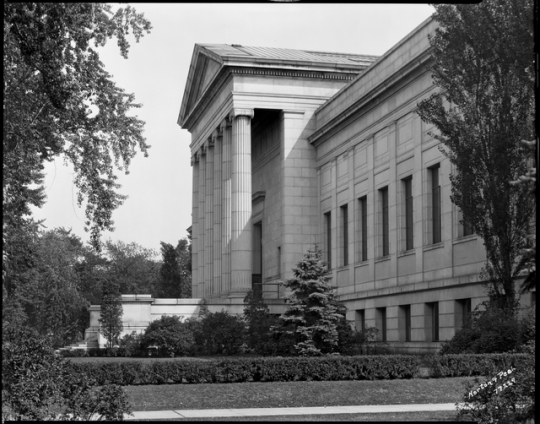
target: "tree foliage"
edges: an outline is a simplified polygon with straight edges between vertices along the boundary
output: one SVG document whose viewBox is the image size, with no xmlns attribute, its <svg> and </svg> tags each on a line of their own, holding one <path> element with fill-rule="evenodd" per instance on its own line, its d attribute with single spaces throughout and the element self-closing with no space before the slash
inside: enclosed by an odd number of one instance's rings
<svg viewBox="0 0 540 424">
<path fill-rule="evenodd" d="M 246 325 L 246 337 L 245 341 L 248 348 L 259 354 L 267 355 L 274 352 L 275 344 L 272 337 L 271 328 L 277 324 L 277 317 L 270 314 L 268 306 L 265 302 L 260 291 L 257 292 L 249 291 L 244 300 L 244 318 Z"/>
<path fill-rule="evenodd" d="M 55 420 L 90 420 L 95 413 L 105 420 L 123 420 L 124 414 L 132 412 L 127 396 L 122 387 L 113 385 L 106 385 L 98 387 L 93 379 L 81 374 L 73 373 L 68 362 L 55 355 L 49 339 L 39 336 L 35 331 L 28 328 L 20 328 L 4 327 L 2 349 L 2 422 L 10 420 L 36 421 Z"/>
<path fill-rule="evenodd" d="M 51 334 L 54 346 L 63 346 L 81 340 L 87 323 L 82 315 L 87 315 L 88 302 L 79 288 L 80 280 L 76 267 L 86 251 L 79 238 L 62 228 L 46 231 L 35 228 L 30 232 L 20 231 L 22 247 L 26 246 L 27 252 L 16 256 L 19 263 L 11 262 L 11 266 L 15 265 L 16 272 L 10 272 L 8 278 L 9 296 L 4 300 L 12 309 L 11 315 L 16 309 L 21 319 L 19 324 L 25 323 L 43 334 Z"/>
<path fill-rule="evenodd" d="M 165 357 L 184 356 L 191 353 L 195 342 L 194 337 L 189 324 L 184 324 L 179 316 L 162 316 L 161 318 L 150 323 L 141 339 L 141 345 L 144 349 L 155 345 L 158 349 L 158 355 Z"/>
<path fill-rule="evenodd" d="M 4 125 L 3 208 L 4 226 L 19 226 L 30 213 L 29 205 L 41 206 L 45 198 L 42 185 L 44 163 L 60 156 L 74 167 L 79 206 L 86 199 L 86 227 L 90 230 L 92 243 L 99 249 L 99 236 L 102 230 L 113 230 L 112 211 L 122 203 L 125 197 L 119 194 L 114 168 L 126 171 L 138 147 L 146 156 L 148 147 L 143 136 L 143 122 L 130 114 L 131 109 L 141 106 L 134 102 L 134 96 L 116 86 L 100 61 L 97 49 L 112 38 L 116 38 L 122 56 L 126 59 L 129 49 L 128 36 L 131 30 L 137 42 L 151 27 L 150 23 L 130 6 L 113 11 L 110 5 L 99 3 L 28 3 L 4 2 L 4 74 L 3 113 Z M 11 243 L 9 238 L 3 242 Z"/>
<path fill-rule="evenodd" d="M 162 265 L 160 271 L 161 278 L 159 286 L 156 293 L 156 297 L 167 298 L 191 298 L 191 244 L 188 243 L 188 239 L 184 238 L 179 241 L 176 247 L 168 243 L 161 242 Z"/>
<path fill-rule="evenodd" d="M 105 257 L 107 258 L 106 273 L 109 279 L 115 281 L 118 286 L 120 294 L 150 294 L 154 293 L 159 282 L 160 277 L 159 273 L 160 269 L 160 264 L 156 259 L 157 254 L 155 250 L 146 248 L 134 242 L 128 243 L 109 240 L 105 242 Z"/>
<path fill-rule="evenodd" d="M 294 336 L 295 341 L 295 349 L 297 354 L 308 356 L 315 356 L 330 353 L 337 351 L 339 342 L 338 325 L 343 318 L 342 311 L 339 311 L 334 290 L 329 284 L 330 277 L 327 265 L 323 262 L 321 250 L 316 245 L 309 249 L 306 255 L 293 270 L 294 278 L 287 280 L 284 284 L 286 288 L 292 289 L 292 294 L 286 298 L 290 305 L 286 311 L 280 318 L 280 325 L 274 328 L 274 333 Z"/>
<path fill-rule="evenodd" d="M 105 280 L 102 289 L 102 297 L 99 324 L 100 322 L 100 332 L 107 340 L 107 347 L 111 348 L 118 344 L 118 339 L 123 329 L 122 319 L 123 311 L 121 300 L 121 296 L 118 285 L 114 280 Z"/>
<path fill-rule="evenodd" d="M 491 299 L 498 302 L 505 308 L 513 308 L 516 303 L 515 278 L 521 275 L 527 263 L 522 251 L 526 247 L 529 225 L 535 213 L 535 199 L 526 187 L 510 183 L 527 172 L 526 148 L 520 141 L 532 139 L 534 128 L 534 83 L 533 0 L 487 0 L 477 4 L 449 5 L 434 5 L 436 11 L 434 17 L 440 26 L 430 38 L 430 49 L 434 62 L 432 68 L 433 82 L 440 90 L 418 105 L 418 112 L 422 120 L 435 125 L 437 132 L 432 135 L 442 143 L 441 149 L 454 166 L 455 172 L 450 176 L 452 185 L 452 201 L 462 210 L 464 219 L 483 240 L 488 255 L 482 279 L 486 281 Z"/>
</svg>

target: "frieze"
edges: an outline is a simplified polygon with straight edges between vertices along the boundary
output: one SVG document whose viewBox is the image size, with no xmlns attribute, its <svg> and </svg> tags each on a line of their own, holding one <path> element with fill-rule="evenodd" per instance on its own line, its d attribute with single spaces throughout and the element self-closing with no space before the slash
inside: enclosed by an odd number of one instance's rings
<svg viewBox="0 0 540 424">
<path fill-rule="evenodd" d="M 355 78 L 361 71 L 352 72 L 348 74 L 307 71 L 279 70 L 254 68 L 231 68 L 230 70 L 231 74 L 236 75 L 272 76 L 294 77 L 307 78 L 326 79 L 341 80 L 345 80 L 349 81 Z"/>
</svg>

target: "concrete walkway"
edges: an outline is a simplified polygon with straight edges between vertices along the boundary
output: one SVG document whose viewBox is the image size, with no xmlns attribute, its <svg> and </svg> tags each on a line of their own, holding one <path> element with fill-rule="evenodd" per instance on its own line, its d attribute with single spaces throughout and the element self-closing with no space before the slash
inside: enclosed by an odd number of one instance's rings
<svg viewBox="0 0 540 424">
<path fill-rule="evenodd" d="M 357 413 L 415 412 L 430 411 L 455 411 L 457 406 L 453 403 L 446 403 L 442 404 L 420 404 L 398 405 L 373 405 L 351 406 L 309 407 L 277 408 L 256 408 L 234 409 L 215 409 L 193 410 L 139 411 L 133 413 L 133 416 L 124 416 L 125 420 L 179 419 L 186 418 L 239 417 L 264 416 L 289 415 L 334 414 Z"/>
</svg>

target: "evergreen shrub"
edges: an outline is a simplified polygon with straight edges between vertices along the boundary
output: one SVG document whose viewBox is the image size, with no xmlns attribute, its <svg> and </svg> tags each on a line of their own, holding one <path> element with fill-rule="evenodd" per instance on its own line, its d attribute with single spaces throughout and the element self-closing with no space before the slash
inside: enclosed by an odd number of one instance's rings
<svg viewBox="0 0 540 424">
<path fill-rule="evenodd" d="M 221 360 L 198 361 L 182 360 L 145 363 L 133 361 L 118 363 L 72 363 L 73 370 L 95 380 L 100 384 L 132 385 L 224 383 L 258 381 L 262 382 L 279 381 L 325 381 L 412 378 L 418 374 L 419 356 L 386 355 L 384 356 L 337 356 L 303 357 L 229 358 Z"/>
<path fill-rule="evenodd" d="M 515 368 L 521 368 L 525 367 L 529 360 L 530 354 L 516 354 L 504 353 L 502 354 L 460 354 L 432 355 L 426 356 L 424 360 L 428 363 L 430 376 L 435 378 L 448 377 L 477 376 L 486 376 L 498 372 L 502 369 Z"/>
</svg>

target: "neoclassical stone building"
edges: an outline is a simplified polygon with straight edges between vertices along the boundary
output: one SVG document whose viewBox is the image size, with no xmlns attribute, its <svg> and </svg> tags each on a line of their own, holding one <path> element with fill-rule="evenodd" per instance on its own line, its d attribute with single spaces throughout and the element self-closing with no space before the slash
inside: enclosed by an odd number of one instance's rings
<svg viewBox="0 0 540 424">
<path fill-rule="evenodd" d="M 430 135 L 431 127 L 422 122 L 415 111 L 418 103 L 436 90 L 431 79 L 428 35 L 435 30 L 437 23 L 429 18 L 381 57 L 234 45 L 196 44 L 177 124 L 190 132 L 193 176 L 192 227 L 193 251 L 193 296 L 241 313 L 243 296 L 251 289 L 261 289 L 274 314 L 284 311 L 284 290 L 278 283 L 292 276 L 292 269 L 314 242 L 319 243 L 332 270 L 333 282 L 357 327 L 376 326 L 382 338 L 398 351 L 429 351 L 437 348 L 442 340 L 449 339 L 462 324 L 464 315 L 487 297 L 477 279 L 486 257 L 482 241 L 460 222 L 460 212 L 450 201 L 452 165 L 439 150 L 439 143 Z"/>
</svg>

